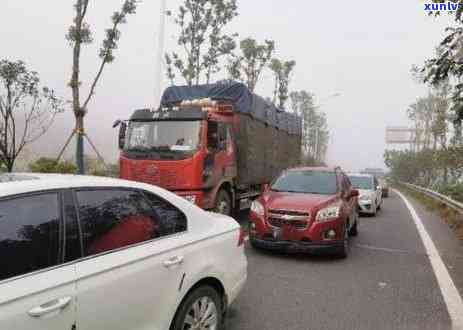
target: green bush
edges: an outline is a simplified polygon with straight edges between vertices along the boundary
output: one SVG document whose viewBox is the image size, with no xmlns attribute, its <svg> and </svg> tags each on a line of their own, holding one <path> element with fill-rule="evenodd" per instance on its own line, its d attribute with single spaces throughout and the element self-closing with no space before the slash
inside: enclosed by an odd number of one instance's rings
<svg viewBox="0 0 463 330">
<path fill-rule="evenodd" d="M 75 174 L 77 170 L 76 166 L 72 163 L 68 161 L 57 162 L 55 159 L 43 157 L 29 165 L 29 169 L 33 172 L 38 173 L 54 173 L 71 174 Z"/>
<path fill-rule="evenodd" d="M 107 176 L 111 177 L 118 178 L 120 174 L 119 164 L 117 163 L 115 164 L 108 164 L 108 167 Z"/>
<path fill-rule="evenodd" d="M 446 186 L 440 188 L 438 191 L 442 194 L 448 196 L 453 199 L 457 201 L 463 202 L 463 184 L 458 184 L 454 185 Z"/>
<path fill-rule="evenodd" d="M 51 158 L 43 157 L 29 165 L 30 172 L 41 173 L 50 173 L 73 174 L 77 173 L 77 168 L 72 161 L 68 161 L 56 162 L 56 160 Z M 100 176 L 115 177 L 119 177 L 119 168 L 118 164 L 109 164 L 105 166 L 103 163 L 96 159 L 88 157 L 86 160 L 86 167 L 85 172 L 87 175 Z"/>
</svg>

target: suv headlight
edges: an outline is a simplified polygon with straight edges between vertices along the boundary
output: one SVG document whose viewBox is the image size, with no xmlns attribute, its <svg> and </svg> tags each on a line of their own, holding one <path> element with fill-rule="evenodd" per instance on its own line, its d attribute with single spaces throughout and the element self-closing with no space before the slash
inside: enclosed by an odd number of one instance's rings
<svg viewBox="0 0 463 330">
<path fill-rule="evenodd" d="M 265 212 L 263 205 L 259 201 L 255 200 L 254 200 L 251 205 L 250 211 L 261 217 L 263 217 Z"/>
<path fill-rule="evenodd" d="M 339 217 L 340 213 L 341 205 L 341 203 L 336 203 L 322 209 L 318 211 L 316 218 L 317 223 L 318 222 L 323 222 L 332 220 Z"/>
</svg>

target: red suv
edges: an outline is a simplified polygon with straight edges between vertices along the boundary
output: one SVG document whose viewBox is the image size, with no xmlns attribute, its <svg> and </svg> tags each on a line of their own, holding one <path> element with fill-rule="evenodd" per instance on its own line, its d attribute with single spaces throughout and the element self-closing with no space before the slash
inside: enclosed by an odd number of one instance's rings
<svg viewBox="0 0 463 330">
<path fill-rule="evenodd" d="M 357 236 L 358 218 L 358 191 L 352 188 L 350 181 L 340 168 L 316 168 L 306 167 L 286 170 L 267 187 L 261 197 L 253 202 L 250 214 L 250 226 L 249 231 L 250 241 L 253 247 L 292 252 L 313 252 L 323 250 L 327 250 L 341 257 L 346 257 L 349 252 L 349 236 Z"/>
</svg>

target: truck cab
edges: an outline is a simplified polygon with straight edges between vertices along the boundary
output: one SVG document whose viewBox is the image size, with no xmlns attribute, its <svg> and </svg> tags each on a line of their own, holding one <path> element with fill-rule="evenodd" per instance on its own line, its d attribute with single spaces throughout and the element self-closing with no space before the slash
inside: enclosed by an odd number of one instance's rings
<svg viewBox="0 0 463 330">
<path fill-rule="evenodd" d="M 193 86 L 171 86 L 164 91 L 160 106 L 157 110 L 147 109 L 136 110 L 127 121 L 117 121 L 113 127 L 120 125 L 119 143 L 120 151 L 120 176 L 124 179 L 144 182 L 162 187 L 181 196 L 202 208 L 229 215 L 235 210 L 249 208 L 253 199 L 261 194 L 263 186 L 268 183 L 283 170 L 291 166 L 297 165 L 300 160 L 302 127 L 301 119 L 295 115 L 283 111 L 270 102 L 250 91 L 244 84 L 230 81 L 213 84 Z"/>
<path fill-rule="evenodd" d="M 184 102 L 177 107 L 160 109 L 156 111 L 145 109 L 135 111 L 128 122 L 123 124 L 120 129 L 120 176 L 124 179 L 144 182 L 162 187 L 179 195 L 205 209 L 210 209 L 225 214 L 231 214 L 234 203 L 234 181 L 237 174 L 235 144 L 233 139 L 234 133 L 234 116 L 231 105 L 207 100 L 202 100 L 196 103 Z"/>
</svg>

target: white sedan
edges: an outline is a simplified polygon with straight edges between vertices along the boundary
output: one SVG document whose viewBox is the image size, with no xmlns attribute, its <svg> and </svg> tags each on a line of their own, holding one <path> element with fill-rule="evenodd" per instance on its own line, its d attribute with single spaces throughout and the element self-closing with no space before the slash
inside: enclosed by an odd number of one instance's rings
<svg viewBox="0 0 463 330">
<path fill-rule="evenodd" d="M 155 186 L 115 179 L 79 176 L 23 174 L 0 175 L 0 329 L 43 330 L 77 329 L 82 330 L 108 329 L 115 330 L 158 329 L 220 329 L 227 309 L 241 290 L 247 278 L 247 262 L 244 252 L 244 234 L 237 222 L 226 216 L 205 212 L 187 201 Z"/>
<path fill-rule="evenodd" d="M 349 178 L 353 187 L 359 190 L 359 196 L 358 200 L 359 208 L 359 212 L 365 214 L 370 214 L 375 216 L 378 210 L 380 210 L 383 202 L 382 195 L 382 190 L 380 185 L 377 179 L 373 175 L 367 174 L 349 174 Z"/>
</svg>

